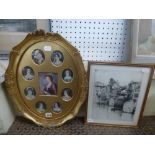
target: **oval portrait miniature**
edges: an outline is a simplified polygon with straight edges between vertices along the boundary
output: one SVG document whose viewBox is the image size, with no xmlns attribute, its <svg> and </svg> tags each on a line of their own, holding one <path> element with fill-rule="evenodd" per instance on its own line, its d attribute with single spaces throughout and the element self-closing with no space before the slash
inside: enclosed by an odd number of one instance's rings
<svg viewBox="0 0 155 155">
<path fill-rule="evenodd" d="M 52 64 L 56 65 L 54 66 L 59 66 L 63 63 L 64 59 L 63 54 L 58 50 L 56 50 L 52 53 L 51 58 Z"/>
<path fill-rule="evenodd" d="M 69 83 L 73 81 L 73 74 L 72 70 L 68 69 L 65 69 L 62 74 L 62 76 L 63 80 L 67 83 Z"/>
<path fill-rule="evenodd" d="M 71 89 L 69 88 L 65 88 L 62 92 L 62 96 L 63 100 L 68 101 L 72 99 L 73 94 Z"/>
<path fill-rule="evenodd" d="M 54 102 L 56 103 L 53 103 L 52 107 L 52 111 L 56 113 L 60 113 L 62 111 L 61 106 L 59 102 Z"/>
<path fill-rule="evenodd" d="M 45 112 L 46 108 L 46 104 L 42 101 L 40 101 L 36 103 L 36 110 L 41 113 Z"/>
<path fill-rule="evenodd" d="M 42 50 L 38 49 L 35 49 L 32 53 L 32 58 L 35 63 L 35 64 L 39 65 L 42 64 L 45 59 L 45 56 Z"/>
<path fill-rule="evenodd" d="M 24 90 L 25 97 L 29 100 L 33 100 L 36 96 L 36 92 L 34 88 L 32 87 L 26 87 Z"/>
<path fill-rule="evenodd" d="M 26 80 L 30 80 L 34 79 L 34 72 L 32 68 L 28 66 L 27 66 L 23 68 L 22 72 L 23 76 Z"/>
</svg>

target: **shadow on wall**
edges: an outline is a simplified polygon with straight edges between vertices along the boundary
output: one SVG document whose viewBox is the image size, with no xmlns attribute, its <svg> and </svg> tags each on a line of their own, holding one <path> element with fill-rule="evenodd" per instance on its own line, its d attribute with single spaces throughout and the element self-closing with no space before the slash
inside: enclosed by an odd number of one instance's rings
<svg viewBox="0 0 155 155">
<path fill-rule="evenodd" d="M 145 108 L 144 112 L 144 116 L 150 116 L 155 115 L 155 80 L 152 80 L 152 81 L 150 89 L 148 96 L 148 97 Z"/>
<path fill-rule="evenodd" d="M 5 85 L 4 82 L 1 84 L 0 85 L 0 108 L 1 106 L 0 111 L 0 133 L 6 133 L 12 124 L 15 118 L 15 113 L 12 106 L 13 105 L 10 100 L 8 96 L 9 96 L 7 92 L 6 91 Z"/>
</svg>

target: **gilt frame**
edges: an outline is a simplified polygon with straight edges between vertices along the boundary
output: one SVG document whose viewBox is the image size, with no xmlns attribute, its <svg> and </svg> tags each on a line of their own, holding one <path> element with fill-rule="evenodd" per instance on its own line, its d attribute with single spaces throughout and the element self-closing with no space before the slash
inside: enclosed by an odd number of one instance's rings
<svg viewBox="0 0 155 155">
<path fill-rule="evenodd" d="M 6 71 L 5 78 L 5 82 L 7 90 L 14 104 L 17 114 L 25 117 L 31 120 L 35 123 L 42 126 L 46 127 L 57 126 L 61 125 L 71 118 L 75 117 L 78 112 L 80 107 L 85 100 L 88 88 L 87 83 L 87 78 L 82 59 L 78 50 L 74 47 L 66 40 L 63 37 L 56 33 L 46 33 L 42 30 L 39 30 L 33 33 L 29 33 L 23 41 L 13 48 L 10 54 L 10 60 L 9 65 Z M 51 76 L 55 79 L 55 92 L 50 94 L 50 89 L 46 90 L 42 89 L 43 81 L 46 75 Z M 37 65 L 32 53 L 37 49 L 43 51 L 43 62 Z M 63 57 L 62 63 L 59 65 L 53 65 L 52 55 L 57 49 L 60 57 L 60 52 Z M 68 81 L 65 82 L 63 78 L 62 73 L 65 69 L 72 70 L 73 73 L 72 80 L 68 82 Z M 72 91 L 71 97 L 67 100 L 63 99 L 62 94 L 62 90 L 66 89 Z M 24 73 L 28 68 L 31 68 L 31 76 L 27 77 Z M 32 92 L 31 97 L 27 98 L 25 92 L 30 90 Z M 37 112 L 38 105 L 42 107 L 44 111 Z M 54 106 L 59 107 L 54 111 L 51 110 Z M 22 69 L 26 66 L 25 70 Z M 54 84 L 52 88 L 54 89 Z M 41 95 L 41 90 L 43 92 Z M 58 105 L 53 105 L 56 103 Z"/>
</svg>

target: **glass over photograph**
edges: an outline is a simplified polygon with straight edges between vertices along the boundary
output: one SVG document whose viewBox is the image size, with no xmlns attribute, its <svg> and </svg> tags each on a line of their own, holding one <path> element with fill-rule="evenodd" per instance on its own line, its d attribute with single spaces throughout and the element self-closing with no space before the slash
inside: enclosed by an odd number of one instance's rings
<svg viewBox="0 0 155 155">
<path fill-rule="evenodd" d="M 139 117 L 143 103 L 143 98 L 144 100 L 145 93 L 147 86 L 150 73 L 150 69 L 148 68 L 143 69 L 143 68 L 138 67 L 116 66 L 96 65 L 92 65 L 90 71 L 89 91 L 88 106 L 88 112 L 87 116 L 88 122 L 104 123 L 109 124 L 132 125 L 136 125 L 139 119 Z"/>
<path fill-rule="evenodd" d="M 39 77 L 40 89 L 40 95 L 57 95 L 58 81 L 58 77 L 56 73 L 42 72 L 44 73 L 39 73 Z"/>
</svg>

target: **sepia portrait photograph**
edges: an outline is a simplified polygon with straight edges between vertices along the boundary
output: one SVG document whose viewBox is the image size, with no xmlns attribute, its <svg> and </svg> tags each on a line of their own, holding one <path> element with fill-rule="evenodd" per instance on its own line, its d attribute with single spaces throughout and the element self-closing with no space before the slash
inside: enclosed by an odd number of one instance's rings
<svg viewBox="0 0 155 155">
<path fill-rule="evenodd" d="M 57 95 L 58 79 L 57 74 L 53 73 L 43 72 L 44 73 L 39 73 L 40 87 L 40 94 L 43 95 Z"/>
<path fill-rule="evenodd" d="M 90 67 L 89 93 L 88 97 L 87 118 L 87 122 L 95 123 L 99 123 L 116 125 L 120 125 L 137 126 L 143 105 L 145 95 L 149 81 L 151 72 L 150 68 L 130 66 L 104 65 L 91 64 Z"/>
</svg>

